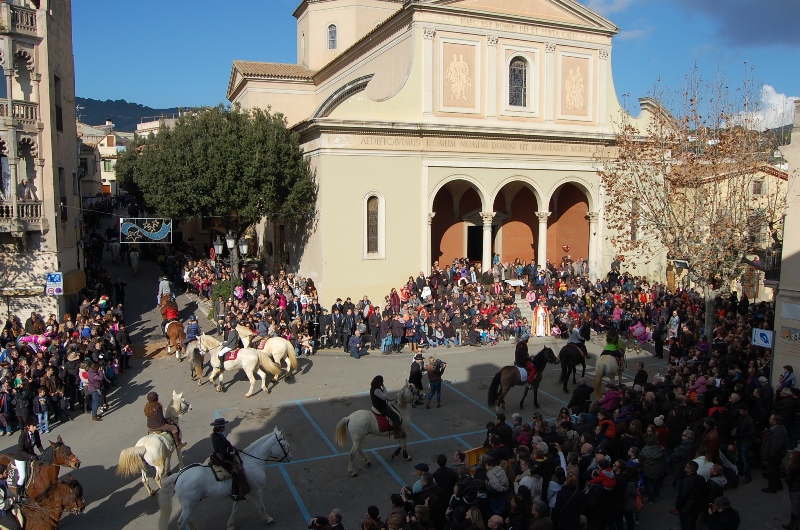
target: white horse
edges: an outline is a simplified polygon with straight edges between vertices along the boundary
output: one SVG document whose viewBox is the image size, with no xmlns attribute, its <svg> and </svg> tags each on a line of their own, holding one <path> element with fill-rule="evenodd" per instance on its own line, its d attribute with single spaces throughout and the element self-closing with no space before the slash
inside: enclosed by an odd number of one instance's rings
<svg viewBox="0 0 800 530">
<path fill-rule="evenodd" d="M 129 255 L 133 274 L 135 277 L 138 273 L 139 263 L 139 252 L 132 250 Z"/>
<path fill-rule="evenodd" d="M 116 473 L 126 477 L 141 473 L 141 480 L 150 495 L 154 495 L 156 491 L 150 488 L 146 473 L 145 462 L 156 469 L 155 481 L 160 488 L 162 484 L 162 477 L 170 471 L 170 460 L 172 453 L 176 452 L 180 469 L 184 467 L 181 450 L 175 447 L 174 443 L 167 442 L 164 437 L 158 434 L 149 434 L 140 439 L 134 447 L 125 449 L 121 452 Z M 177 424 L 180 416 L 192 410 L 191 404 L 182 398 L 182 393 L 173 392 L 172 399 L 164 414 L 166 419 Z M 165 436 L 171 436 L 168 432 Z"/>
<path fill-rule="evenodd" d="M 280 373 L 280 367 L 271 362 L 267 365 L 262 365 L 259 351 L 251 348 L 240 348 L 235 360 L 226 360 L 222 365 L 224 371 L 242 369 L 250 382 L 250 388 L 244 397 L 249 398 L 253 393 L 255 382 L 255 373 L 261 378 L 261 387 L 263 392 L 268 393 L 266 385 L 266 375 L 265 370 L 277 377 Z M 214 385 L 217 392 L 223 392 L 223 372 L 218 354 L 221 344 L 217 339 L 209 335 L 201 334 L 197 339 L 197 346 L 202 354 L 209 354 L 212 371 L 208 378 L 210 382 Z M 202 370 L 199 375 L 198 385 L 202 384 Z"/>
<path fill-rule="evenodd" d="M 203 498 L 230 499 L 231 487 L 230 481 L 217 481 L 207 465 L 193 465 L 165 480 L 159 495 L 160 516 L 159 521 L 159 530 L 167 530 L 171 515 L 173 494 L 177 496 L 181 509 L 181 514 L 178 520 L 178 528 L 183 529 L 188 523 L 193 510 Z M 260 515 L 263 522 L 267 524 L 274 522 L 265 509 L 262 496 L 262 490 L 266 481 L 266 466 L 272 462 L 291 462 L 292 456 L 288 442 L 276 427 L 273 432 L 262 437 L 240 452 L 243 467 Z M 226 527 L 233 530 L 235 514 L 240 503 L 233 501 L 233 508 Z"/>
<path fill-rule="evenodd" d="M 280 377 L 282 366 L 285 362 L 285 378 L 290 379 L 298 369 L 298 363 L 294 346 L 291 342 L 282 337 L 276 336 L 265 340 L 262 349 L 260 343 L 258 349 L 260 358 L 261 366 L 269 371 L 274 375 L 272 386 L 276 385 Z M 277 367 L 278 375 L 271 369 L 270 365 Z M 268 384 L 268 391 L 272 390 Z"/>
<path fill-rule="evenodd" d="M 250 343 L 251 339 L 256 333 L 251 329 L 247 326 L 246 326 L 237 323 L 236 330 L 242 343 L 244 348 L 250 348 Z"/>
<path fill-rule="evenodd" d="M 116 264 L 119 262 L 121 246 L 119 242 L 116 238 L 112 238 L 108 246 L 110 251 L 112 260 L 112 264 Z"/>
<path fill-rule="evenodd" d="M 341 420 L 337 425 L 335 435 L 336 442 L 340 447 L 344 446 L 347 440 L 348 433 L 353 442 L 348 461 L 348 473 L 353 477 L 358 476 L 353 467 L 353 460 L 357 452 L 362 458 L 365 465 L 370 466 L 371 462 L 362 451 L 363 440 L 369 435 L 387 437 L 394 431 L 381 432 L 375 415 L 371 410 L 358 410 Z M 411 423 L 411 404 L 423 394 L 413 385 L 407 382 L 405 386 L 396 394 L 394 404 L 402 419 L 400 430 L 406 435 L 410 429 Z M 395 458 L 402 451 L 404 460 L 411 460 L 406 448 L 406 437 L 398 438 L 398 447 L 390 456 L 390 460 Z"/>
<path fill-rule="evenodd" d="M 595 368 L 594 391 L 595 395 L 595 399 L 599 400 L 602 394 L 601 388 L 604 377 L 608 377 L 612 383 L 615 375 L 617 375 L 619 384 L 622 384 L 622 377 L 624 370 L 620 370 L 617 358 L 611 355 L 603 355 L 601 354 L 596 363 Z M 624 349 L 623 351 L 623 365 L 624 363 Z"/>
</svg>

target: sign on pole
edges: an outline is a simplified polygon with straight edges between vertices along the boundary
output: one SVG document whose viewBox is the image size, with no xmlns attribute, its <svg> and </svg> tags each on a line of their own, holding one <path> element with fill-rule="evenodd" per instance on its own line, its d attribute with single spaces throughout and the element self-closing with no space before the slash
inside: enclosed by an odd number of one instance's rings
<svg viewBox="0 0 800 530">
<path fill-rule="evenodd" d="M 51 273 L 46 273 L 46 286 L 45 291 L 46 295 L 51 296 L 60 296 L 64 294 L 63 285 L 63 276 L 61 272 L 55 272 Z"/>
<path fill-rule="evenodd" d="M 753 329 L 752 336 L 752 345 L 765 348 L 772 349 L 774 342 L 774 331 L 770 330 L 757 329 Z"/>
</svg>

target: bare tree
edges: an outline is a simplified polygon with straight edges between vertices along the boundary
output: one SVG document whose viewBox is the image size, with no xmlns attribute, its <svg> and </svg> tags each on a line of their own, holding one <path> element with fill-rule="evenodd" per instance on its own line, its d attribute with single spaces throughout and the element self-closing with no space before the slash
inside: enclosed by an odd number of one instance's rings
<svg viewBox="0 0 800 530">
<path fill-rule="evenodd" d="M 677 93 L 659 89 L 644 103 L 655 110 L 645 124 L 633 120 L 624 112 L 617 124 L 614 145 L 599 155 L 598 166 L 605 193 L 605 215 L 612 245 L 630 261 L 642 260 L 647 262 L 666 250 L 667 259 L 686 261 L 689 278 L 702 289 L 706 300 L 706 335 L 710 340 L 713 334 L 714 300 L 720 289 L 741 275 L 748 258 L 766 238 L 779 242 L 785 199 L 785 187 L 771 177 L 766 160 L 774 146 L 758 125 L 759 98 L 749 77 L 738 87 L 731 87 L 724 77 L 705 82 L 695 68 L 685 78 L 685 86 Z"/>
</svg>

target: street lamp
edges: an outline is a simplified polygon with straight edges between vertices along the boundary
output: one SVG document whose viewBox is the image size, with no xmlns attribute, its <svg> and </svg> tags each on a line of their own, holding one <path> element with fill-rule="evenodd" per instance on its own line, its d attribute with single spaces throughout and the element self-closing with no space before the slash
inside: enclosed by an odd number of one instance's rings
<svg viewBox="0 0 800 530">
<path fill-rule="evenodd" d="M 219 234 L 217 234 L 216 238 L 213 243 L 213 247 L 215 252 L 215 278 L 218 279 L 220 278 L 220 273 L 219 275 L 220 268 L 219 264 L 222 259 L 222 255 L 224 244 Z"/>
</svg>

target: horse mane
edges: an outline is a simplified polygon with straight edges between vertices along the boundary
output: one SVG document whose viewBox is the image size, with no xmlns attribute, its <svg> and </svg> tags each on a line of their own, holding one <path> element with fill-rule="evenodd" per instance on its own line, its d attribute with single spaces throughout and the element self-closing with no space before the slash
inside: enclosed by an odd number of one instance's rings
<svg viewBox="0 0 800 530">
<path fill-rule="evenodd" d="M 41 453 L 40 458 L 41 462 L 50 465 L 52 465 L 54 458 L 55 451 L 52 445 L 50 445 Z M 56 446 L 60 445 L 57 442 Z"/>
<path fill-rule="evenodd" d="M 244 451 L 253 453 L 255 447 L 262 443 L 266 443 L 270 437 L 274 437 L 277 444 L 278 437 L 276 432 L 273 431 L 269 433 L 256 440 L 248 446 Z"/>
<path fill-rule="evenodd" d="M 221 344 L 221 342 L 211 335 L 205 334 L 201 334 L 198 338 L 202 337 L 203 342 L 207 342 L 210 347 L 210 349 L 217 347 Z"/>
<path fill-rule="evenodd" d="M 537 370 L 537 371 L 541 371 L 542 368 L 546 363 L 547 365 L 546 352 L 549 351 L 554 354 L 549 346 L 544 346 L 541 351 L 536 354 L 532 359 L 532 361 Z"/>
</svg>

